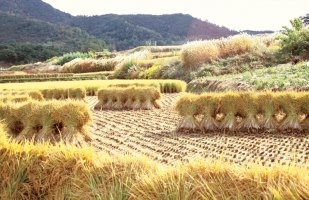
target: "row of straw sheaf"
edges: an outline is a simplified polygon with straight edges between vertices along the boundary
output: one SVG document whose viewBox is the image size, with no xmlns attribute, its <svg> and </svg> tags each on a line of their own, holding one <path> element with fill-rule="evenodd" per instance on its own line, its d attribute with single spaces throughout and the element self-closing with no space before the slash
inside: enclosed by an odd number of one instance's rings
<svg viewBox="0 0 309 200">
<path fill-rule="evenodd" d="M 0 130 L 0 199 L 20 200 L 37 199 L 96 199 L 113 200 L 117 199 L 128 200 L 164 200 L 171 199 L 188 200 L 211 199 L 221 200 L 232 199 L 278 199 L 282 200 L 301 199 L 309 199 L 309 175 L 307 167 L 285 166 L 279 165 L 272 167 L 267 167 L 256 165 L 241 166 L 232 163 L 199 161 L 169 167 L 159 165 L 145 158 L 132 157 L 128 155 L 112 157 L 104 154 L 97 153 L 91 148 L 78 148 L 73 146 L 41 144 L 34 145 L 30 143 L 21 144 L 5 139 L 4 131 Z"/>
<path fill-rule="evenodd" d="M 298 92 L 288 91 L 286 92 L 259 92 L 261 93 L 248 92 L 232 93 L 234 92 L 222 93 L 207 93 L 199 95 L 188 94 L 182 97 L 177 103 L 176 109 L 183 118 L 178 128 L 181 129 L 201 129 L 207 131 L 212 131 L 220 129 L 231 130 L 248 130 L 252 129 L 281 130 L 287 130 L 291 129 L 298 130 L 309 130 L 309 92 Z M 200 117 L 196 116 L 203 116 L 201 121 L 196 120 Z"/>
<path fill-rule="evenodd" d="M 11 101 L 16 102 L 25 101 L 30 99 L 39 100 L 48 99 L 46 100 L 55 99 L 84 99 L 86 96 L 86 90 L 83 88 L 48 88 L 50 89 L 45 89 L 29 91 L 25 90 L 19 90 L 13 91 L 15 90 L 1 91 L 0 94 L 0 102 L 2 98 L 4 100 L 1 102 Z"/>
<path fill-rule="evenodd" d="M 161 94 L 159 90 L 153 87 L 127 87 L 123 88 L 115 87 L 105 88 L 99 90 L 98 95 L 99 103 L 94 108 L 98 110 L 107 109 L 124 110 L 122 109 L 135 110 L 141 109 L 145 110 L 149 110 L 157 108 L 160 108 L 160 102 Z"/>
<path fill-rule="evenodd" d="M 98 92 L 98 90 L 104 87 L 114 87 L 112 88 L 120 87 L 124 87 L 122 88 L 135 86 L 138 87 L 154 87 L 160 90 L 161 93 L 176 93 L 185 92 L 186 90 L 187 85 L 184 81 L 176 80 L 150 80 L 142 81 L 144 80 L 125 81 L 127 82 L 121 81 L 117 82 L 117 80 L 113 81 L 106 81 L 105 83 L 96 85 L 97 86 L 86 86 L 87 95 L 91 96 L 95 96 Z"/>
<path fill-rule="evenodd" d="M 86 96 L 86 90 L 83 88 L 51 88 L 49 89 L 43 89 L 39 91 L 42 92 L 42 93 L 45 99 L 84 99 Z"/>
<path fill-rule="evenodd" d="M 0 90 L 40 90 L 54 88 L 82 88 L 86 89 L 87 96 L 95 96 L 98 90 L 105 87 L 118 87 L 141 86 L 148 86 L 156 87 L 160 89 L 161 93 L 174 93 L 185 92 L 187 84 L 183 81 L 179 80 L 158 80 L 152 79 L 154 80 L 102 80 L 68 81 L 62 81 L 44 82 L 40 82 L 34 83 L 36 82 L 22 83 L 6 83 L 0 85 Z"/>
<path fill-rule="evenodd" d="M 22 102 L 30 100 L 36 100 L 40 101 L 44 99 L 44 98 L 41 92 L 39 91 L 3 91 L 1 92 L 0 93 L 0 102 L 4 103 L 11 102 Z"/>
<path fill-rule="evenodd" d="M 78 145 L 82 144 L 90 138 L 87 131 L 87 126 L 91 120 L 91 113 L 88 107 L 84 102 L 72 100 L 61 101 L 55 100 L 49 101 L 30 101 L 19 103 L 8 103 L 0 104 L 0 118 L 6 126 L 8 132 L 10 136 L 18 141 L 33 140 L 36 142 L 48 141 L 54 143 L 61 141 Z"/>
</svg>

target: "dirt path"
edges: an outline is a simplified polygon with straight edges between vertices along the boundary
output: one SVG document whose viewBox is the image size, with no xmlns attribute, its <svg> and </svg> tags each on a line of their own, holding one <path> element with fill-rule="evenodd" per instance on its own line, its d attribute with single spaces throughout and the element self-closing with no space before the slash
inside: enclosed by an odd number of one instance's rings
<svg viewBox="0 0 309 200">
<path fill-rule="evenodd" d="M 103 151 L 112 154 L 120 154 L 145 155 L 157 161 L 167 164 L 173 164 L 177 161 L 186 161 L 197 158 L 221 159 L 242 164 L 250 162 L 259 162 L 265 165 L 272 165 L 277 162 L 285 164 L 291 161 L 295 161 L 299 164 L 309 167 L 309 133 L 302 136 L 293 136 L 273 134 L 251 134 L 241 133 L 232 135 L 221 133 L 216 134 L 212 133 L 200 133 L 180 134 L 175 132 L 175 130 L 180 118 L 173 109 L 176 101 L 180 94 L 168 94 L 163 96 L 162 102 L 163 106 L 162 109 L 149 111 L 93 111 L 93 116 L 94 122 L 91 128 L 94 138 L 92 145 L 99 151 Z M 88 97 L 87 102 L 93 108 L 97 101 L 95 97 Z"/>
</svg>

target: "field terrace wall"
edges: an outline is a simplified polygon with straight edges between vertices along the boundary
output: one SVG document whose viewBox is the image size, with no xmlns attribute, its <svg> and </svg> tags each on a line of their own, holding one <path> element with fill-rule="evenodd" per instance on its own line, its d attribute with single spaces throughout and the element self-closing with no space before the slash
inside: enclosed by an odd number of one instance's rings
<svg viewBox="0 0 309 200">
<path fill-rule="evenodd" d="M 14 103 L 0 104 L 0 117 L 5 125 L 9 135 L 17 141 L 29 141 L 33 140 L 36 142 L 48 142 L 55 143 L 60 142 L 69 143 L 75 145 L 85 145 L 87 141 L 92 140 L 87 130 L 87 127 L 91 121 L 91 112 L 86 104 L 83 102 L 73 100 L 59 101 L 52 100 L 43 102 L 35 101 L 31 101 L 20 103 Z"/>
<path fill-rule="evenodd" d="M 103 88 L 98 91 L 98 95 L 99 103 L 95 107 L 95 109 L 100 110 L 104 109 L 125 110 L 125 109 L 132 110 L 136 110 L 140 109 L 145 110 L 149 110 L 157 108 L 160 108 L 160 102 L 161 94 L 159 90 L 153 87 L 128 87 L 122 88 L 113 87 L 109 88 Z"/>
<path fill-rule="evenodd" d="M 42 81 L 55 80 L 53 81 L 62 80 L 70 80 L 74 78 L 74 74 L 72 73 L 56 73 L 58 74 L 52 73 L 45 73 L 43 74 L 12 74 L 0 75 L 0 83 L 22 82 L 27 82 Z"/>
<path fill-rule="evenodd" d="M 208 132 L 209 131 L 225 130 L 230 131 L 248 131 L 259 130 L 264 131 L 266 130 L 287 131 L 291 130 L 296 131 L 309 131 L 309 92 L 294 92 L 259 92 L 255 93 L 251 92 L 244 92 L 210 93 L 206 93 L 199 95 L 195 95 L 191 94 L 184 96 L 177 102 L 176 109 L 183 118 L 179 125 L 178 130 L 200 130 Z M 198 116 L 202 116 L 202 119 L 198 121 Z"/>
</svg>

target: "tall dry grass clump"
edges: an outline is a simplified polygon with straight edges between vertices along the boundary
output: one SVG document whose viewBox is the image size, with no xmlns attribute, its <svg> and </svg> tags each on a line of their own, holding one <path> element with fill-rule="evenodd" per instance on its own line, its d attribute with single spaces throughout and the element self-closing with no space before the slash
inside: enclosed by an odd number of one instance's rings
<svg viewBox="0 0 309 200">
<path fill-rule="evenodd" d="M 231 56 L 243 54 L 248 52 L 252 52 L 255 48 L 257 44 L 258 40 L 258 37 L 254 37 L 246 34 L 241 34 L 239 35 L 233 36 L 219 40 L 216 41 L 217 44 L 219 49 L 219 57 L 222 58 L 230 57 Z"/>
<path fill-rule="evenodd" d="M 181 98 L 177 103 L 176 109 L 183 118 L 178 127 L 182 129 L 196 130 L 198 126 L 202 131 L 226 130 L 230 131 L 241 130 L 245 131 L 258 130 L 281 130 L 285 131 L 289 130 L 298 131 L 307 131 L 309 126 L 308 124 L 309 112 L 308 108 L 309 92 L 295 92 L 291 91 L 283 92 L 268 92 L 238 92 L 216 93 L 207 93 L 200 95 L 193 95 L 189 94 Z M 201 121 L 197 121 L 199 115 L 203 116 Z"/>
<path fill-rule="evenodd" d="M 199 109 L 198 113 L 202 115 L 203 115 L 203 117 L 201 121 L 199 127 L 200 125 L 201 130 L 206 131 L 211 130 L 213 131 L 218 129 L 219 128 L 219 124 L 216 119 L 216 116 L 218 111 L 220 99 L 220 95 L 214 94 L 204 94 L 195 100 L 196 105 Z"/>
<path fill-rule="evenodd" d="M 196 120 L 195 117 L 200 111 L 198 106 L 196 103 L 198 96 L 193 94 L 189 94 L 179 99 L 176 105 L 176 109 L 181 116 L 183 116 L 183 118 L 178 127 L 177 126 L 177 130 L 187 129 L 192 130 L 198 129 L 199 127 L 199 125 Z"/>
<path fill-rule="evenodd" d="M 178 199 L 189 200 L 212 199 L 220 200 L 233 199 L 244 199 L 248 200 L 259 199 L 279 199 L 283 200 L 298 199 L 309 199 L 309 176 L 308 169 L 290 166 L 278 166 L 270 168 L 254 165 L 248 167 L 244 167 L 234 164 L 221 162 L 209 163 L 203 161 L 199 161 L 184 165 L 179 166 L 166 170 L 151 174 L 145 177 L 133 186 L 131 190 L 131 196 L 130 200 L 147 200 Z"/>
<path fill-rule="evenodd" d="M 31 101 L 20 103 L 16 103 L 0 104 L 0 117 L 6 126 L 6 130 L 11 137 L 18 141 L 27 141 L 33 140 L 36 142 L 48 142 L 55 143 L 63 141 L 63 142 L 78 145 L 85 145 L 87 141 L 92 140 L 88 132 L 87 127 L 91 121 L 91 112 L 86 104 L 78 101 L 71 100 L 69 101 L 47 101 L 45 102 Z"/>
<path fill-rule="evenodd" d="M 219 49 L 215 41 L 196 41 L 188 44 L 184 46 L 181 53 L 181 57 L 183 62 L 187 69 L 188 68 L 194 68 L 204 63 L 207 63 L 218 59 L 220 54 Z"/>
<path fill-rule="evenodd" d="M 132 110 L 138 110 L 140 109 L 145 110 L 149 110 L 157 108 L 160 108 L 160 102 L 161 94 L 159 90 L 153 87 L 124 87 L 126 88 L 118 87 L 112 87 L 108 88 L 103 88 L 98 91 L 98 95 L 99 103 L 94 108 L 98 110 L 107 109 L 121 110 L 125 109 Z"/>
<path fill-rule="evenodd" d="M 185 67 L 190 69 L 191 68 L 195 68 L 205 63 L 210 63 L 220 58 L 224 58 L 228 57 L 242 54 L 256 50 L 258 42 L 262 42 L 256 37 L 250 36 L 246 34 L 239 34 L 241 35 L 231 36 L 231 37 L 214 40 L 202 41 L 197 41 L 191 42 L 183 46 L 181 53 L 181 57 Z"/>
<path fill-rule="evenodd" d="M 151 162 L 143 159 L 133 158 L 127 156 L 119 157 L 113 157 L 103 154 L 96 154 L 92 148 L 80 148 L 59 144 L 54 146 L 47 144 L 39 144 L 27 143 L 21 144 L 4 139 L 0 139 L 0 199 L 22 200 L 35 199 L 129 199 L 129 191 L 132 185 L 139 180 L 141 176 L 147 172 L 152 171 L 155 165 Z M 0 137 L 5 134 L 1 130 Z"/>
<path fill-rule="evenodd" d="M 62 73 L 83 73 L 90 72 L 109 71 L 113 71 L 118 62 L 114 59 L 113 58 L 109 59 L 98 59 L 100 60 L 94 59 L 83 59 L 77 58 L 79 59 L 75 59 L 63 65 L 62 69 L 61 70 Z"/>
</svg>

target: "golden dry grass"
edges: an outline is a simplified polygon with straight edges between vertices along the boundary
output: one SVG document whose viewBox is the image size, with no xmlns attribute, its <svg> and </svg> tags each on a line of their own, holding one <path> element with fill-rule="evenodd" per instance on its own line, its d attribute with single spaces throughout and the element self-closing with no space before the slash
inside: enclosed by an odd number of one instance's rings
<svg viewBox="0 0 309 200">
<path fill-rule="evenodd" d="M 127 156 L 121 156 L 111 157 L 104 154 L 97 154 L 90 148 L 78 148 L 61 144 L 54 146 L 46 144 L 33 145 L 32 143 L 18 144 L 4 138 L 5 133 L 1 130 L 0 139 L 0 172 L 1 186 L 0 198 L 16 200 L 23 199 L 100 199 L 113 200 L 117 199 L 140 200 L 156 200 L 179 199 L 184 200 L 207 199 L 216 199 L 220 200 L 231 199 L 309 199 L 309 174 L 307 168 L 288 166 L 263 167 L 256 165 L 245 167 L 219 161 L 215 162 L 197 161 L 188 164 L 171 167 L 159 165 L 146 158 Z"/>
<path fill-rule="evenodd" d="M 187 44 L 183 46 L 181 53 L 181 57 L 184 64 L 186 68 L 194 68 L 199 66 L 205 63 L 209 63 L 216 60 L 220 58 L 224 58 L 232 56 L 239 55 L 244 53 L 256 51 L 258 48 L 262 48 L 265 46 L 269 45 L 269 40 L 264 40 L 259 37 L 255 37 L 244 34 L 233 36 L 227 38 L 220 39 L 216 40 L 200 41 L 195 41 Z"/>
<path fill-rule="evenodd" d="M 84 73 L 89 72 L 108 71 L 112 71 L 114 70 L 116 65 L 117 65 L 117 61 L 113 59 L 98 59 L 100 60 L 94 59 L 75 59 L 63 65 L 63 67 L 61 70 L 62 73 Z"/>
</svg>

